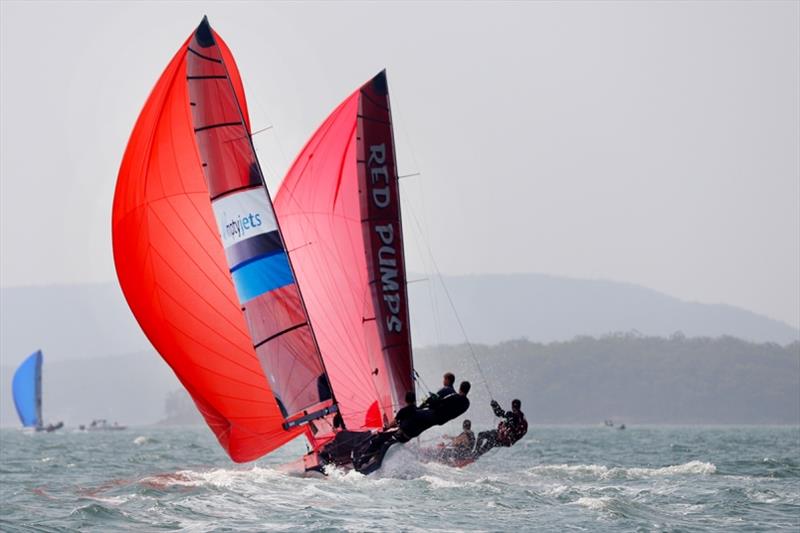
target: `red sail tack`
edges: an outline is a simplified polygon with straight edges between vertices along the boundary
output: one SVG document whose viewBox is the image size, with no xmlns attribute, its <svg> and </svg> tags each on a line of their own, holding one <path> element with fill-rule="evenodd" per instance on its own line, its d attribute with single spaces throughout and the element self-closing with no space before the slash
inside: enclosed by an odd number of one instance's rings
<svg viewBox="0 0 800 533">
<path fill-rule="evenodd" d="M 413 390 L 411 349 L 397 175 L 386 77 L 383 72 L 357 90 L 333 111 L 308 142 L 289 170 L 275 198 L 275 209 L 280 221 L 287 247 L 291 250 L 295 271 L 341 413 L 349 430 L 379 428 L 392 419 L 406 391 Z"/>
<path fill-rule="evenodd" d="M 112 216 L 114 258 L 120 285 L 133 312 L 150 341 L 176 373 L 225 450 L 235 462 L 253 460 L 302 433 L 303 427 L 284 428 L 286 418 L 325 397 L 327 381 L 321 382 L 322 365 L 306 319 L 279 235 L 258 234 L 258 244 L 243 242 L 242 231 L 258 226 L 272 213 L 249 140 L 250 127 L 241 79 L 228 47 L 204 22 L 177 52 L 152 91 L 134 127 L 119 171 Z M 233 213 L 234 243 L 223 247 L 225 217 Z M 217 203 L 236 191 L 243 191 L 247 197 Z M 277 394 L 284 397 L 284 414 L 276 401 Z M 256 205 L 252 214 L 235 210 Z"/>
</svg>

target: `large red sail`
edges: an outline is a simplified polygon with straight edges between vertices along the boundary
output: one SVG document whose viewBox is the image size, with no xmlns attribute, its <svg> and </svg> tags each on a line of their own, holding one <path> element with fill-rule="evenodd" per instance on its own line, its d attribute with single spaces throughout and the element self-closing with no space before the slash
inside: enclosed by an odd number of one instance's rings
<svg viewBox="0 0 800 533">
<path fill-rule="evenodd" d="M 241 79 L 229 49 L 205 20 L 175 55 L 157 83 L 137 120 L 120 168 L 112 216 L 113 247 L 117 274 L 127 301 L 148 338 L 180 378 L 223 447 L 235 461 L 253 460 L 303 432 L 296 424 L 312 408 L 325 415 L 332 404 L 331 391 L 313 337 L 249 136 L 250 129 Z"/>
<path fill-rule="evenodd" d="M 303 288 L 308 311 L 340 410 L 349 429 L 379 428 L 391 420 L 406 391 L 413 390 L 412 364 L 397 173 L 386 77 L 383 71 L 356 91 L 337 107 L 311 138 L 288 172 L 275 198 L 275 206 L 287 245 L 291 250 L 299 285 Z"/>
</svg>

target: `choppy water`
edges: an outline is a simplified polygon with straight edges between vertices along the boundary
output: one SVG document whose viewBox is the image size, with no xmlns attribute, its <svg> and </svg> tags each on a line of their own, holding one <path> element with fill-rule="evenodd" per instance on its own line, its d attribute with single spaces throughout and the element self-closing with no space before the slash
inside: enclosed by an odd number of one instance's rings
<svg viewBox="0 0 800 533">
<path fill-rule="evenodd" d="M 241 531 L 286 530 L 363 531 L 390 530 L 429 531 L 483 530 L 492 531 L 568 530 L 685 531 L 767 531 L 800 529 L 800 428 L 630 428 L 625 431 L 603 428 L 532 428 L 528 437 L 514 448 L 495 450 L 470 467 L 459 469 L 420 462 L 409 448 L 392 453 L 381 472 L 368 478 L 355 473 L 334 472 L 327 478 L 300 478 L 283 473 L 278 467 L 305 451 L 302 443 L 293 443 L 253 465 L 234 465 L 225 457 L 207 430 L 146 428 L 104 433 L 24 434 L 14 430 L 0 431 L 0 527 L 3 531 L 132 530 Z"/>
</svg>

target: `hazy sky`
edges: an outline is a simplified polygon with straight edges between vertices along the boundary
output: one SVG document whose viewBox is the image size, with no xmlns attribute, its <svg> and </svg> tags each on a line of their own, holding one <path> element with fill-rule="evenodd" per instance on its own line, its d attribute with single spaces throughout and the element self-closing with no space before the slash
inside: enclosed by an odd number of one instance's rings
<svg viewBox="0 0 800 533">
<path fill-rule="evenodd" d="M 738 305 L 800 327 L 800 2 L 620 3 L 307 3 L 167 4 L 2 2 L 0 273 L 1 286 L 114 280 L 109 215 L 118 165 L 139 110 L 167 62 L 205 14 L 233 50 L 244 80 L 254 129 L 275 126 L 255 139 L 273 190 L 304 141 L 340 100 L 383 67 L 388 67 L 401 173 L 423 173 L 403 181 L 409 270 L 428 269 L 412 211 L 419 220 L 442 273 L 535 272 L 633 282 L 688 300 Z"/>
</svg>

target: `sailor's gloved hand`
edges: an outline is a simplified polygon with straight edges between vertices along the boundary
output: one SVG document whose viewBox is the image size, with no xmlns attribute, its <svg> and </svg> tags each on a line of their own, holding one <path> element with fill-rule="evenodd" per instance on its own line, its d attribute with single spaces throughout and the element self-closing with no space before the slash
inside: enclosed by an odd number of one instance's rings
<svg viewBox="0 0 800 533">
<path fill-rule="evenodd" d="M 495 400 L 491 400 L 490 405 L 494 408 L 499 407 L 499 403 Z"/>
</svg>

